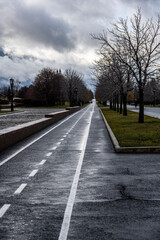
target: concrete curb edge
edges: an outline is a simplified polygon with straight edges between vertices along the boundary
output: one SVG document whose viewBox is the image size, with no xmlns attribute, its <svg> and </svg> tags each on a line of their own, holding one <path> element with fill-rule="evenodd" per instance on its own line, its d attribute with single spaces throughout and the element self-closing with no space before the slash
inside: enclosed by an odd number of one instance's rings
<svg viewBox="0 0 160 240">
<path fill-rule="evenodd" d="M 65 111 L 49 114 L 44 117 L 46 118 L 41 118 L 41 119 L 19 125 L 5 129 L 0 130 L 0 152 L 4 150 L 18 142 L 24 139 L 41 130 L 47 127 L 52 124 L 57 122 L 61 120 L 75 112 L 79 111 L 81 109 L 78 107 L 73 109 L 67 110 L 63 110 Z"/>
<path fill-rule="evenodd" d="M 114 134 L 103 114 L 101 109 L 100 108 L 100 112 L 104 121 L 106 127 L 108 132 L 113 145 L 116 153 L 160 153 L 160 147 L 156 146 L 140 147 L 120 147 L 120 146 Z"/>
</svg>

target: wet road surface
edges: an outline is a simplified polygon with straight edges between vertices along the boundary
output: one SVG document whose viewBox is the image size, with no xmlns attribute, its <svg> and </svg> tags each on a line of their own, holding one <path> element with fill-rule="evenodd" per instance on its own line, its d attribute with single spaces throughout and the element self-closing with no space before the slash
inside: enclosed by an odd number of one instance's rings
<svg viewBox="0 0 160 240">
<path fill-rule="evenodd" d="M 160 119 L 160 107 L 144 107 L 144 114 L 148 116 Z M 128 105 L 127 107 L 129 111 L 130 110 L 135 112 L 139 112 L 139 107 L 135 107 L 135 106 Z"/>
<path fill-rule="evenodd" d="M 124 239 L 143 240 L 160 239 L 160 179 L 159 175 L 160 171 L 160 154 L 115 154 L 101 116 L 97 107 L 93 104 L 88 107 L 74 114 L 68 118 L 30 137 L 4 152 L 0 156 L 0 201 L 0 239 L 19 240 L 38 239 L 43 240 L 58 239 L 79 240 L 83 239 L 88 240 L 106 240 L 111 239 L 120 240 Z"/>
</svg>

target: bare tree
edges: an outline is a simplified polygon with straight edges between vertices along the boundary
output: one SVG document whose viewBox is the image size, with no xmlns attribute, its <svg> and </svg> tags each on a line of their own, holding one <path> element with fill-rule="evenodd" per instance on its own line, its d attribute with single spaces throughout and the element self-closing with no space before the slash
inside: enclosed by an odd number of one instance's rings
<svg viewBox="0 0 160 240">
<path fill-rule="evenodd" d="M 141 11 L 139 8 L 130 20 L 130 22 L 126 19 L 120 18 L 118 22 L 113 25 L 113 29 L 98 35 L 92 35 L 93 38 L 99 40 L 101 43 L 101 50 L 104 52 L 108 52 L 111 50 L 117 55 L 120 62 L 125 65 L 129 69 L 135 80 L 139 91 L 139 102 L 140 106 L 139 111 L 139 123 L 144 123 L 144 89 L 146 84 L 149 80 L 151 75 L 158 69 L 158 62 L 160 55 L 160 43 L 159 39 L 160 29 L 160 19 L 159 15 L 155 23 L 152 18 L 147 20 L 143 21 Z M 109 39 L 107 33 L 109 33 L 112 37 L 112 39 Z"/>
<path fill-rule="evenodd" d="M 64 78 L 61 72 L 56 72 L 53 70 L 49 68 L 45 68 L 41 70 L 41 71 L 36 77 L 34 83 L 35 93 L 37 97 L 37 99 L 41 101 L 46 105 L 55 105 L 57 102 L 60 103 L 65 101 L 65 94 L 63 90 L 65 89 L 64 84 Z"/>
<path fill-rule="evenodd" d="M 68 94 L 68 98 L 70 103 L 70 106 L 73 106 L 79 104 L 79 105 L 84 103 L 84 102 L 88 101 L 88 97 L 89 91 L 83 82 L 82 78 L 75 70 L 71 69 L 67 69 L 64 74 L 65 79 L 66 81 L 66 85 Z"/>
<path fill-rule="evenodd" d="M 131 82 L 131 73 L 129 69 L 123 64 L 120 62 L 117 56 L 113 51 L 106 54 L 105 52 L 100 51 L 101 57 L 98 61 L 95 61 L 95 72 L 94 70 L 97 79 L 98 79 L 98 90 L 99 94 L 101 88 L 101 94 L 103 94 L 103 96 L 108 95 L 108 100 L 111 102 L 110 106 L 112 109 L 112 102 L 113 104 L 113 109 L 118 111 L 121 114 L 123 110 L 123 115 L 127 115 L 127 93 L 133 88 Z M 123 104 L 123 109 L 122 108 L 122 102 Z"/>
</svg>

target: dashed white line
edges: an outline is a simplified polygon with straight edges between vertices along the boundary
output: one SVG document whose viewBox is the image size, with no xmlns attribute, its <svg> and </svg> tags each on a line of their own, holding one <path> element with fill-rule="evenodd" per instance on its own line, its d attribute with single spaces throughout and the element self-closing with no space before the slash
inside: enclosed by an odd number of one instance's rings
<svg viewBox="0 0 160 240">
<path fill-rule="evenodd" d="M 43 165 L 46 161 L 44 158 L 38 165 Z"/>
<path fill-rule="evenodd" d="M 72 212 L 74 203 L 77 190 L 80 174 L 83 161 L 86 147 L 87 146 L 87 142 L 89 134 L 89 132 L 91 124 L 92 116 L 93 116 L 94 104 L 93 107 L 90 117 L 90 122 L 86 130 L 84 137 L 83 144 L 83 148 L 80 157 L 77 167 L 76 171 L 71 188 L 70 193 L 67 204 L 65 211 L 63 220 L 61 228 L 60 233 L 58 240 L 67 240 L 68 233 L 69 229 Z"/>
<path fill-rule="evenodd" d="M 67 136 L 65 135 L 62 137 L 65 138 Z"/>
<path fill-rule="evenodd" d="M 56 146 L 52 148 L 52 150 L 56 150 L 57 148 L 57 146 Z"/>
<path fill-rule="evenodd" d="M 38 171 L 38 169 L 35 169 L 37 170 L 33 170 L 30 174 L 29 177 L 31 177 L 35 176 L 35 175 Z"/>
<path fill-rule="evenodd" d="M 0 212 L 0 218 L 4 217 L 3 216 L 9 208 L 11 205 L 12 204 L 5 204 L 1 207 Z"/>
<path fill-rule="evenodd" d="M 58 142 L 57 145 L 60 145 L 61 143 L 62 142 Z"/>
<path fill-rule="evenodd" d="M 62 141 L 65 139 L 63 138 L 61 139 L 59 140 Z"/>
<path fill-rule="evenodd" d="M 13 193 L 16 194 L 20 194 L 24 189 L 27 185 L 28 184 L 21 184 L 18 189 Z"/>
<path fill-rule="evenodd" d="M 50 152 L 45 155 L 48 157 L 52 155 L 52 152 Z"/>
</svg>

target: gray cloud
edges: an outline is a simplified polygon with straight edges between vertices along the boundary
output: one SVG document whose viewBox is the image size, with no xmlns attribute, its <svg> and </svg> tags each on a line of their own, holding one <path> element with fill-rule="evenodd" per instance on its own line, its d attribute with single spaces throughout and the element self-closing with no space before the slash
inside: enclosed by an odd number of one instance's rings
<svg viewBox="0 0 160 240">
<path fill-rule="evenodd" d="M 89 68 L 94 60 L 96 48 L 98 46 L 98 42 L 91 39 L 90 33 L 99 33 L 111 26 L 111 23 L 115 22 L 120 17 L 130 17 L 131 14 L 135 12 L 138 6 L 140 6 L 145 17 L 150 16 L 148 17 L 154 16 L 157 10 L 160 6 L 159 0 L 111 0 L 53 0 L 0 0 L 0 54 L 0 83 L 3 79 L 7 79 L 10 77 L 14 77 L 23 83 L 29 79 L 33 81 L 35 76 L 42 67 L 51 67 L 65 69 L 69 67 L 75 67 L 78 71 L 83 73 L 85 79 L 89 82 Z"/>
<path fill-rule="evenodd" d="M 137 8 L 141 8 L 143 15 L 147 17 L 152 17 L 159 14 L 160 5 L 160 1 L 158 0 L 129 0 L 131 1 L 125 0 L 120 0 L 121 4 L 125 7 L 125 6 L 129 8 L 129 7 L 133 9 L 134 11 L 134 13 Z"/>
<path fill-rule="evenodd" d="M 5 19 L 5 23 L 1 22 L 0 26 L 1 30 L 1 37 L 6 38 L 6 37 L 10 38 L 17 38 L 25 42 L 27 41 L 34 44 L 44 45 L 48 47 L 53 47 L 56 51 L 61 51 L 74 49 L 76 40 L 74 33 L 71 28 L 67 22 L 65 22 L 63 18 L 59 18 L 52 16 L 44 9 L 40 7 L 34 8 L 24 5 L 24 1 L 15 1 L 14 5 L 10 8 L 9 15 Z"/>
</svg>

